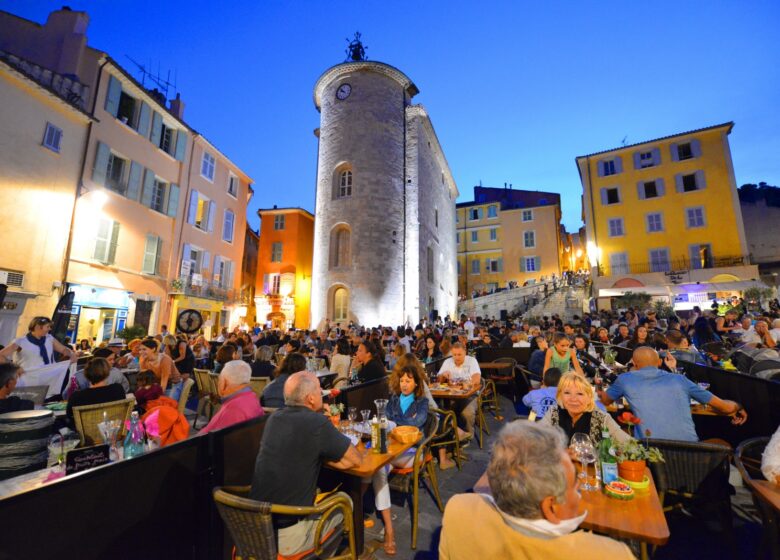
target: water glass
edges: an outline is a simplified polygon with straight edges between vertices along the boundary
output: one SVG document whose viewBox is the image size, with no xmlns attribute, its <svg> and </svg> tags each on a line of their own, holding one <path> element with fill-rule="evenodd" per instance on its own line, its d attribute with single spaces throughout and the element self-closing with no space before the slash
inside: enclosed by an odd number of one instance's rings
<svg viewBox="0 0 780 560">
<path fill-rule="evenodd" d="M 360 412 L 362 416 L 363 424 L 363 433 L 368 432 L 368 428 L 369 428 L 368 422 L 370 418 L 371 410 L 369 409 L 362 409 Z"/>
<path fill-rule="evenodd" d="M 357 408 L 355 407 L 350 407 L 348 408 L 348 412 L 349 426 L 351 431 L 354 432 L 355 430 L 355 422 L 357 418 Z"/>
</svg>

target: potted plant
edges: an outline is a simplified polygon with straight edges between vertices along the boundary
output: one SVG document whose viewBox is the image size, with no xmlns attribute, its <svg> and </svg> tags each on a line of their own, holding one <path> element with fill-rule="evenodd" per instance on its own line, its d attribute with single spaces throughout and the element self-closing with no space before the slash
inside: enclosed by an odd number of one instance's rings
<svg viewBox="0 0 780 560">
<path fill-rule="evenodd" d="M 633 482 L 643 482 L 645 475 L 645 470 L 647 462 L 664 462 L 663 456 L 659 449 L 645 444 L 633 438 L 631 438 L 625 442 L 615 444 L 615 454 L 618 464 L 618 473 L 619 477 L 625 480 Z M 646 437 L 650 437 L 649 429 L 646 433 Z"/>
<path fill-rule="evenodd" d="M 330 419 L 334 426 L 338 428 L 344 408 L 344 404 L 342 403 L 329 402 L 325 406 L 325 413 Z M 340 393 L 340 389 L 331 389 L 328 399 L 335 399 Z"/>
</svg>

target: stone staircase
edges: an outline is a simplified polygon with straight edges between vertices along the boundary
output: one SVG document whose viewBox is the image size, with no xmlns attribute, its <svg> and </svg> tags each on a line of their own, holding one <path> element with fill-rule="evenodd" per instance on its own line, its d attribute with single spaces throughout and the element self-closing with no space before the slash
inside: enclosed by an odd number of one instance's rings
<svg viewBox="0 0 780 560">
<path fill-rule="evenodd" d="M 465 314 L 471 318 L 480 317 L 490 319 L 499 319 L 502 310 L 506 310 L 510 314 L 516 314 L 522 312 L 526 302 L 532 302 L 535 298 L 540 302 L 543 298 L 544 284 L 535 284 L 530 286 L 520 287 L 510 290 L 506 290 L 483 296 L 462 301 L 458 305 L 458 315 Z M 552 283 L 548 283 L 548 291 L 552 292 Z"/>
<path fill-rule="evenodd" d="M 528 318 L 533 317 L 540 318 L 544 316 L 549 317 L 556 313 L 564 322 L 572 320 L 574 315 L 582 316 L 583 312 L 583 302 L 586 298 L 586 291 L 584 287 L 562 287 L 524 313 L 524 317 Z"/>
</svg>

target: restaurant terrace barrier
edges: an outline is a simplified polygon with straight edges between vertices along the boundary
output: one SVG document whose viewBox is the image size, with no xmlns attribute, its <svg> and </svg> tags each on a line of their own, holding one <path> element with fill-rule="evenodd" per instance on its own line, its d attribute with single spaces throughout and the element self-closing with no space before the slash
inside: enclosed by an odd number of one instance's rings
<svg viewBox="0 0 780 560">
<path fill-rule="evenodd" d="M 0 518 L 4 520 L 3 544 L 0 548 L 0 559 L 33 558 L 38 560 L 77 556 L 81 559 L 170 559 L 207 560 L 230 557 L 231 544 L 213 503 L 211 491 L 215 486 L 250 482 L 267 415 L 202 436 L 195 437 L 135 458 L 98 467 L 0 500 Z"/>
<path fill-rule="evenodd" d="M 348 407 L 355 407 L 358 411 L 363 410 L 371 410 L 372 416 L 376 411 L 374 399 L 389 399 L 389 391 L 388 378 L 386 377 L 355 385 L 342 387 L 340 393 L 336 398 L 336 402 L 344 404 L 344 412 L 341 417 L 345 419 Z"/>
</svg>

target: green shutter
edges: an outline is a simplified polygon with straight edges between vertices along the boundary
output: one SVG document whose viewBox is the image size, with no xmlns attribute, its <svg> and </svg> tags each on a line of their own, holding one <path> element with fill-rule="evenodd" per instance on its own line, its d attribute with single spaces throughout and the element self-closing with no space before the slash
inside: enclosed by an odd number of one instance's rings
<svg viewBox="0 0 780 560">
<path fill-rule="evenodd" d="M 118 222 L 113 222 L 111 237 L 110 243 L 108 249 L 108 256 L 106 260 L 107 264 L 114 264 L 116 255 L 120 225 Z"/>
<path fill-rule="evenodd" d="M 151 208 L 152 200 L 154 189 L 155 175 L 153 171 L 149 169 L 145 169 L 145 173 L 143 190 L 141 198 L 141 202 L 143 205 Z"/>
<path fill-rule="evenodd" d="M 111 231 L 112 222 L 109 220 L 99 219 L 93 254 L 93 258 L 101 262 L 105 262 Z"/>
<path fill-rule="evenodd" d="M 162 118 L 160 114 L 156 112 L 153 112 L 152 125 L 151 136 L 150 141 L 157 147 L 159 147 L 161 138 L 162 128 Z"/>
<path fill-rule="evenodd" d="M 120 98 L 122 92 L 122 88 L 121 84 L 114 76 L 110 75 L 109 78 L 108 90 L 106 96 L 104 107 L 106 111 L 116 118 L 118 113 Z"/>
<path fill-rule="evenodd" d="M 143 167 L 135 161 L 131 161 L 126 196 L 129 199 L 136 201 L 138 200 L 139 193 L 141 185 L 141 180 L 143 173 Z"/>
<path fill-rule="evenodd" d="M 178 130 L 176 134 L 175 158 L 179 161 L 183 162 L 185 158 L 186 147 L 187 143 L 187 133 L 183 130 Z"/>
<path fill-rule="evenodd" d="M 101 142 L 98 142 L 95 157 L 92 178 L 93 182 L 104 186 L 106 182 L 107 171 L 110 154 L 110 148 L 105 144 Z"/>
<path fill-rule="evenodd" d="M 160 238 L 153 234 L 147 234 L 146 239 L 143 262 L 142 272 L 149 274 L 156 274 L 157 270 L 157 263 L 159 259 L 159 254 L 158 249 Z"/>
<path fill-rule="evenodd" d="M 521 272 L 526 272 L 526 266 L 525 257 L 521 257 L 520 259 L 519 266 Z"/>
<path fill-rule="evenodd" d="M 167 211 L 167 215 L 171 217 L 176 217 L 178 211 L 179 193 L 179 186 L 175 184 L 171 183 L 169 186 L 168 200 Z"/>
<path fill-rule="evenodd" d="M 536 272 L 540 272 L 541 270 L 541 257 L 534 257 L 535 265 L 535 270 Z"/>
<path fill-rule="evenodd" d="M 499 258 L 498 261 L 497 268 L 498 272 L 503 272 L 503 258 Z"/>
<path fill-rule="evenodd" d="M 149 138 L 149 129 L 151 113 L 151 110 L 148 104 L 144 102 L 141 102 L 140 112 L 139 113 L 138 126 L 137 130 L 141 136 L 145 138 Z"/>
</svg>

